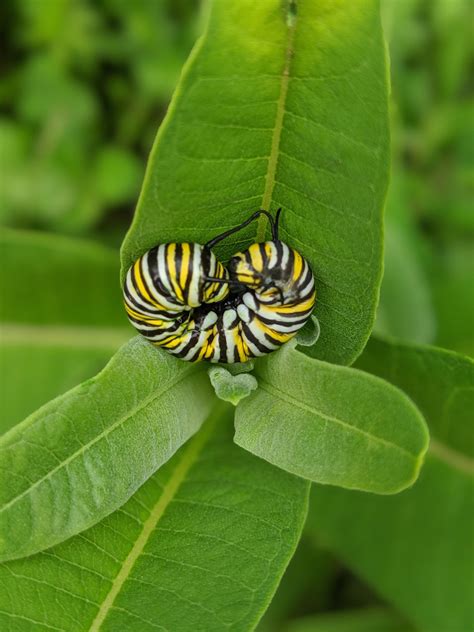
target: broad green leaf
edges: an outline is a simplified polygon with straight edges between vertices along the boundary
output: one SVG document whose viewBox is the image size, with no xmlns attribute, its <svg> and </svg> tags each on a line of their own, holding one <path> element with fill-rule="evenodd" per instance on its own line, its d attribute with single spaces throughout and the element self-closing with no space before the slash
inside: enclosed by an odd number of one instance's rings
<svg viewBox="0 0 474 632">
<path fill-rule="evenodd" d="M 413 488 L 393 498 L 381 498 L 359 493 L 314 486 L 312 508 L 308 525 L 309 529 L 382 595 L 406 615 L 424 632 L 468 632 L 474 628 L 474 578 L 472 572 L 474 565 L 474 476 L 472 411 L 474 407 L 474 363 L 466 358 L 435 348 L 391 344 L 372 340 L 360 360 L 359 366 L 383 376 L 404 389 L 420 407 L 429 423 L 432 435 L 431 447 L 419 479 Z"/>
<path fill-rule="evenodd" d="M 287 626 L 283 627 L 283 632 L 415 632 L 413 627 L 402 619 L 396 614 L 387 609 L 379 607 L 373 607 L 371 608 L 361 609 L 317 615 L 309 616 L 293 621 Z"/>
<path fill-rule="evenodd" d="M 259 389 L 237 405 L 235 442 L 255 454 L 288 471 L 313 481 L 379 493 L 395 493 L 413 483 L 417 476 L 428 442 L 428 435 L 424 421 L 418 410 L 404 393 L 382 380 L 351 368 L 336 366 L 309 358 L 288 345 L 277 353 L 256 362 L 255 372 L 259 385 Z"/>
<path fill-rule="evenodd" d="M 298 541 L 306 513 L 308 484 L 250 455 L 233 444 L 231 415 L 219 409 L 212 415 L 201 430 L 120 509 L 89 530 L 58 546 L 29 558 L 0 565 L 0 628 L 14 630 L 110 631 L 145 632 L 157 629 L 187 632 L 194 630 L 246 632 L 253 629 L 269 602 Z"/>
<path fill-rule="evenodd" d="M 432 434 L 430 450 L 445 449 L 458 451 L 460 456 L 465 453 L 469 457 L 474 457 L 472 407 L 474 400 L 474 361 L 464 356 L 434 347 L 385 342 L 383 339 L 372 338 L 357 364 L 359 368 L 382 377 L 402 389 L 415 401 L 427 420 Z"/>
<path fill-rule="evenodd" d="M 402 340 L 420 343 L 432 343 L 435 335 L 436 322 L 428 280 L 422 265 L 422 240 L 417 231 L 416 219 L 411 212 L 411 174 L 406 174 L 401 168 L 399 162 L 394 161 L 385 212 L 384 239 L 384 272 L 374 331 L 381 335 L 392 336 Z"/>
<path fill-rule="evenodd" d="M 442 252 L 437 254 L 431 263 L 430 272 L 434 302 L 438 324 L 436 344 L 441 346 L 450 348 L 460 353 L 474 356 L 474 329 L 472 325 L 474 320 L 474 270 L 473 244 L 466 240 L 466 243 L 453 242 L 445 246 Z"/>
<path fill-rule="evenodd" d="M 387 221 L 385 233 L 385 256 L 384 275 L 374 331 L 381 335 L 392 336 L 405 341 L 421 343 L 429 343 L 434 341 L 436 325 L 427 282 L 425 278 L 417 256 L 414 239 L 410 231 L 392 221 Z"/>
<path fill-rule="evenodd" d="M 135 217 L 122 249 L 123 273 L 140 254 L 160 242 L 192 240 L 200 243 L 246 219 L 251 212 L 261 207 L 274 211 L 282 206 L 282 237 L 309 259 L 317 280 L 318 300 L 316 314 L 321 324 L 321 337 L 313 352 L 325 360 L 349 364 L 363 348 L 373 322 L 381 273 L 381 215 L 387 183 L 388 165 L 388 134 L 386 66 L 377 0 L 351 3 L 331 0 L 285 2 L 281 0 L 214 0 L 207 30 L 191 55 L 153 149 Z M 229 239 L 216 253 L 224 260 L 237 250 L 266 237 L 266 219 Z"/>
<path fill-rule="evenodd" d="M 106 363 L 115 350 L 131 336 L 132 332 L 123 316 L 118 278 L 119 274 L 118 253 L 91 242 L 49 234 L 9 230 L 1 230 L 0 237 L 2 264 L 0 271 L 0 373 L 2 408 L 0 432 L 4 432 L 47 401 L 97 373 Z"/>
<path fill-rule="evenodd" d="M 47 404 L 1 438 L 0 443 L 0 459 L 2 466 L 0 485 L 0 559 L 8 559 L 31 554 L 55 544 L 91 526 L 123 504 L 145 480 L 177 450 L 198 429 L 210 410 L 213 398 L 207 375 L 202 367 L 180 362 L 138 337 L 125 344 L 99 375 Z"/>
<path fill-rule="evenodd" d="M 103 368 L 114 352 L 127 339 L 127 335 L 123 336 L 120 330 L 66 327 L 26 326 L 7 326 L 0 330 L 0 397 L 2 405 L 2 413 L 0 419 L 0 433 L 5 432 L 46 402 L 91 377 Z"/>
<path fill-rule="evenodd" d="M 124 315 L 118 273 L 118 256 L 115 251 L 89 241 L 69 238 L 58 235 L 4 229 L 0 230 L 0 247 L 2 254 L 2 268 L 0 272 L 0 323 L 43 325 L 60 325 L 120 327 L 127 328 L 127 320 Z M 88 336 L 85 330 L 84 339 Z"/>
</svg>

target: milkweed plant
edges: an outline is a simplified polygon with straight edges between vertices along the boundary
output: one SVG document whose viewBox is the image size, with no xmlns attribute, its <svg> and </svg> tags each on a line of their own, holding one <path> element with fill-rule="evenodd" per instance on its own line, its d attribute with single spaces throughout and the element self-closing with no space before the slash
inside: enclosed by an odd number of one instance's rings
<svg viewBox="0 0 474 632">
<path fill-rule="evenodd" d="M 1 443 L 0 619 L 2 630 L 221 632 L 259 630 L 467 632 L 473 625 L 472 461 L 467 448 L 472 444 L 473 364 L 466 356 L 437 347 L 398 340 L 374 324 L 383 272 L 383 214 L 390 173 L 389 70 L 377 0 L 327 0 L 215 0 L 209 5 L 205 29 L 188 58 L 152 149 L 134 216 L 121 248 L 120 281 L 114 251 L 91 241 L 4 229 L 3 236 L 5 302 L 4 378 L 40 406 L 7 416 Z M 367 598 L 347 602 L 360 610 L 311 615 L 287 625 L 284 611 L 304 592 L 318 600 L 344 567 Z M 465 525 L 453 539 L 452 524 Z"/>
</svg>

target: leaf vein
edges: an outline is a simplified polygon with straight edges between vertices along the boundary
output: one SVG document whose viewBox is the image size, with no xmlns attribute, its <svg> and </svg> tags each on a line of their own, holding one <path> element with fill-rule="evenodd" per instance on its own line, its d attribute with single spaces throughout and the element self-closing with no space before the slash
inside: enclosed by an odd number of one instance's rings
<svg viewBox="0 0 474 632">
<path fill-rule="evenodd" d="M 369 442 L 378 443 L 395 450 L 412 460 L 416 460 L 418 456 L 413 454 L 404 448 L 383 438 L 368 432 L 362 429 L 352 425 L 342 420 L 322 412 L 289 395 L 289 394 L 277 389 L 259 377 L 259 387 L 276 397 L 282 399 L 292 406 L 305 410 L 330 422 L 341 426 L 350 431 L 365 436 Z"/>
<path fill-rule="evenodd" d="M 72 454 L 60 464 L 51 470 L 44 476 L 36 481 L 35 483 L 18 495 L 13 498 L 0 509 L 0 514 L 17 502 L 23 497 L 29 493 L 43 482 L 49 479 L 58 471 L 63 468 L 67 469 L 68 465 L 81 455 L 88 449 L 102 439 L 107 437 L 113 431 L 131 418 L 154 401 L 163 395 L 186 378 L 199 371 L 199 368 L 193 367 L 190 369 L 185 369 L 182 374 L 168 384 L 163 390 L 158 393 L 154 392 L 148 396 L 138 405 L 133 408 L 125 415 L 121 417 L 93 439 L 84 445 L 78 450 Z M 24 439 L 20 438 L 20 442 Z"/>
</svg>

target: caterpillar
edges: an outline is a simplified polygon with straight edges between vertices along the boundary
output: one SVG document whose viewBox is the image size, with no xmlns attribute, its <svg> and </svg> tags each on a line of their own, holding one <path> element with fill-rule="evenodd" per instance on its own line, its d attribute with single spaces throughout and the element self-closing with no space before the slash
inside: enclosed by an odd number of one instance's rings
<svg viewBox="0 0 474 632">
<path fill-rule="evenodd" d="M 278 226 L 281 209 L 278 209 L 275 219 L 266 211 L 260 209 L 241 224 L 219 235 L 203 245 L 192 243 L 169 243 L 156 246 L 142 255 L 128 270 L 124 285 L 124 302 L 128 317 L 134 327 L 153 344 L 186 361 L 194 362 L 203 360 L 225 363 L 245 362 L 249 359 L 270 353 L 292 338 L 308 319 L 314 306 L 316 297 L 314 278 L 310 266 L 300 253 L 280 240 L 278 236 Z M 252 244 L 248 249 L 233 256 L 226 267 L 219 262 L 211 250 L 218 242 L 248 225 L 263 213 L 269 218 L 273 240 Z"/>
</svg>

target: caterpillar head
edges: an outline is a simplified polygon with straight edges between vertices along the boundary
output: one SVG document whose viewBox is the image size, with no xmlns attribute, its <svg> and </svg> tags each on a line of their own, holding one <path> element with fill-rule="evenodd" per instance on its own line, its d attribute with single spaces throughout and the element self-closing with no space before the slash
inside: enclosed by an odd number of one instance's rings
<svg viewBox="0 0 474 632">
<path fill-rule="evenodd" d="M 301 287 L 314 286 L 314 281 L 309 266 L 303 257 L 295 250 L 280 241 L 267 241 L 253 244 L 244 252 L 237 253 L 231 260 L 229 264 L 230 277 L 232 281 L 254 290 L 261 300 L 269 301 L 278 300 L 285 303 L 291 303 L 301 298 Z"/>
</svg>

